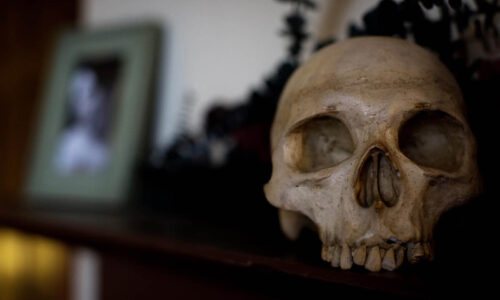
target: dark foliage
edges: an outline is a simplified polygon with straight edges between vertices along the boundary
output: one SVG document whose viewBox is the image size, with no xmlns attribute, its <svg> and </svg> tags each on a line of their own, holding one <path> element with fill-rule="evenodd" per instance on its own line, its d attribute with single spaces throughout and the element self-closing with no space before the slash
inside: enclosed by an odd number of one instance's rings
<svg viewBox="0 0 500 300">
<path fill-rule="evenodd" d="M 305 30 L 306 21 L 303 15 L 304 10 L 316 8 L 314 2 L 307 0 L 278 0 L 292 4 L 292 10 L 284 19 L 285 27 L 281 33 L 289 42 L 287 54 L 278 65 L 275 71 L 264 80 L 264 84 L 261 88 L 250 91 L 247 101 L 242 105 L 232 108 L 216 106 L 209 110 L 205 123 L 205 132 L 201 138 L 182 135 L 178 137 L 176 142 L 166 152 L 164 161 L 160 167 L 146 166 L 142 168 L 141 176 L 143 183 L 141 190 L 141 199 L 149 206 L 170 211 L 195 213 L 199 216 L 205 215 L 208 210 L 212 216 L 217 216 L 214 208 L 227 219 L 226 211 L 245 209 L 245 214 L 240 214 L 238 218 L 246 216 L 254 218 L 257 214 L 262 218 L 267 215 L 269 219 L 276 220 L 274 210 L 265 202 L 262 187 L 270 176 L 271 166 L 269 148 L 269 132 L 278 100 L 286 82 L 298 65 L 303 43 L 309 37 Z M 210 160 L 210 144 L 215 141 L 223 141 L 228 139 L 235 144 L 227 155 L 225 165 L 215 167 Z M 187 204 L 183 199 L 200 199 L 196 204 L 191 200 Z"/>
</svg>

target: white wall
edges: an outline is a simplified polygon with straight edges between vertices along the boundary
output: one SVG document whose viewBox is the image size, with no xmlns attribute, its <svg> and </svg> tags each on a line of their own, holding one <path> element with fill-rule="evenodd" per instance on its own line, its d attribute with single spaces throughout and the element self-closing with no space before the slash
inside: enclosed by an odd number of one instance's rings
<svg viewBox="0 0 500 300">
<path fill-rule="evenodd" d="M 165 76 L 161 82 L 159 116 L 156 144 L 160 146 L 168 144 L 178 128 L 183 103 L 190 97 L 193 104 L 186 122 L 187 128 L 195 132 L 201 128 L 206 109 L 215 101 L 221 102 L 234 103 L 244 100 L 250 88 L 259 85 L 264 77 L 270 73 L 286 52 L 286 41 L 278 35 L 283 26 L 282 17 L 289 12 L 290 6 L 271 0 L 83 0 L 81 10 L 81 25 L 88 27 L 93 27 L 110 24 L 147 20 L 155 20 L 164 25 L 167 30 Z M 355 1 L 339 0 L 317 0 L 319 9 L 309 14 L 310 31 L 324 35 L 345 31 L 349 16 L 356 15 L 373 5 L 378 0 L 359 0 Z M 334 22 L 320 22 L 320 18 L 335 18 Z"/>
</svg>

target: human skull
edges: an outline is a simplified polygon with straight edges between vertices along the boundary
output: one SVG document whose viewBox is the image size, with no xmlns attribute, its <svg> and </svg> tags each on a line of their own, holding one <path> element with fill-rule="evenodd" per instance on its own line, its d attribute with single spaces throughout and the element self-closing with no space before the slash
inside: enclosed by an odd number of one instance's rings
<svg viewBox="0 0 500 300">
<path fill-rule="evenodd" d="M 271 178 L 264 188 L 268 201 L 280 209 L 280 221 L 282 229 L 289 238 L 296 239 L 302 227 L 309 221 L 315 226 L 322 242 L 322 258 L 335 267 L 350 269 L 354 263 L 371 271 L 394 270 L 406 260 L 411 263 L 433 259 L 433 229 L 441 214 L 479 194 L 481 190 L 481 182 L 476 160 L 476 144 L 466 119 L 465 107 L 460 90 L 452 75 L 432 53 L 412 43 L 395 38 L 377 37 L 363 37 L 351 39 L 326 47 L 314 55 L 291 76 L 280 99 L 271 132 L 273 170 Z"/>
</svg>

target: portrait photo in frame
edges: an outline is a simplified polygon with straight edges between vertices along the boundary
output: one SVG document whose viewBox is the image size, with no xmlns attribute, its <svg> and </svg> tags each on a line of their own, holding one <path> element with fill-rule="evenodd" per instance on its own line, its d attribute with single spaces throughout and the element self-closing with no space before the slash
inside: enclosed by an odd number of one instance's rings
<svg viewBox="0 0 500 300">
<path fill-rule="evenodd" d="M 46 82 L 40 114 L 36 129 L 31 163 L 26 184 L 26 193 L 28 204 L 36 206 L 41 205 L 111 207 L 122 206 L 129 197 L 134 185 L 134 170 L 146 147 L 149 123 L 149 111 L 153 101 L 160 34 L 158 27 L 153 25 L 137 25 L 93 30 L 63 32 L 57 43 Z"/>
</svg>

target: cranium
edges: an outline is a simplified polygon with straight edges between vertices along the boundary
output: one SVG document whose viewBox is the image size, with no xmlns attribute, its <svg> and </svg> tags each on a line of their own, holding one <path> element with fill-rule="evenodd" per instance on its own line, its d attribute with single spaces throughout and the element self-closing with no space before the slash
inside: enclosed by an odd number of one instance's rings
<svg viewBox="0 0 500 300">
<path fill-rule="evenodd" d="M 322 258 L 333 266 L 348 270 L 354 263 L 372 271 L 394 270 L 405 261 L 412 263 L 433 258 L 433 229 L 441 214 L 453 207 L 462 204 L 480 192 L 481 182 L 477 166 L 475 140 L 466 120 L 465 107 L 459 87 L 450 72 L 433 54 L 414 44 L 400 39 L 379 37 L 364 37 L 351 39 L 326 47 L 314 55 L 291 76 L 280 99 L 271 133 L 273 173 L 264 190 L 269 202 L 280 209 L 280 221 L 283 232 L 291 239 L 297 238 L 302 226 L 309 220 L 317 230 L 322 243 Z"/>
</svg>

